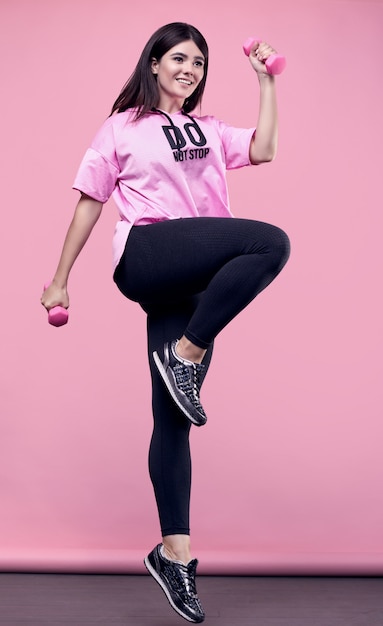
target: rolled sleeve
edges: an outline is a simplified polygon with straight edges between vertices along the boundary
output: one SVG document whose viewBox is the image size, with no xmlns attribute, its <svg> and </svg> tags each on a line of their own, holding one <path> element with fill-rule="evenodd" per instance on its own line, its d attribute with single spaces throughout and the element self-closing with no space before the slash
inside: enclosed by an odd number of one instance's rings
<svg viewBox="0 0 383 626">
<path fill-rule="evenodd" d="M 78 190 L 103 203 L 108 200 L 115 188 L 120 173 L 120 169 L 116 153 L 116 148 L 113 124 L 113 118 L 109 117 L 104 123 L 97 133 L 92 142 L 90 147 L 86 152 L 76 175 L 73 188 Z"/>
<path fill-rule="evenodd" d="M 226 125 L 223 121 L 218 121 L 218 128 L 221 138 L 225 162 L 227 170 L 243 167 L 251 164 L 249 150 L 250 152 L 250 143 L 256 129 L 254 128 L 238 128 Z"/>
<path fill-rule="evenodd" d="M 115 188 L 119 174 L 119 168 L 108 160 L 105 156 L 101 154 L 93 148 L 89 148 L 86 152 L 84 157 L 81 163 L 73 184 L 73 188 L 103 203 L 108 200 Z"/>
</svg>

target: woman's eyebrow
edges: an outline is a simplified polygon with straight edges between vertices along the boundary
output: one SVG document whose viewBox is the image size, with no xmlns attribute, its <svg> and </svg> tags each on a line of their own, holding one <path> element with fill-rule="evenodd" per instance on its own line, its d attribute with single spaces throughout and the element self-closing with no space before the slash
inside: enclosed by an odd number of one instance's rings
<svg viewBox="0 0 383 626">
<path fill-rule="evenodd" d="M 173 52 L 171 56 L 182 56 L 183 58 L 187 58 L 187 55 L 185 53 L 181 52 L 175 52 L 174 54 Z M 194 60 L 199 60 L 203 61 L 205 60 L 203 56 L 193 56 Z"/>
</svg>

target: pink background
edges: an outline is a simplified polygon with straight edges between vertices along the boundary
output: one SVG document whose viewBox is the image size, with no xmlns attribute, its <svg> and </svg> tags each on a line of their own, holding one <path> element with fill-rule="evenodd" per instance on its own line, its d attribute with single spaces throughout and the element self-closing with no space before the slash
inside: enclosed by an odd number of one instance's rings
<svg viewBox="0 0 383 626">
<path fill-rule="evenodd" d="M 193 549 L 201 562 L 200 572 L 281 573 L 383 573 L 382 438 L 382 182 L 382 111 L 383 3 L 370 1 L 281 0 L 270 3 L 241 0 L 228 4 L 196 0 L 182 7 L 178 0 L 132 6 L 125 0 L 2 0 L 0 7 L 2 77 L 1 124 L 2 227 L 0 248 L 2 275 L 0 473 L 0 568 L 17 570 L 142 571 L 142 558 L 160 538 L 155 504 L 147 469 L 147 450 L 151 431 L 150 388 L 145 352 L 145 316 L 139 307 L 121 297 L 111 280 L 111 238 L 117 217 L 111 201 L 72 274 L 70 324 L 60 330 L 49 326 L 39 300 L 43 282 L 51 277 L 78 194 L 70 189 L 80 159 L 135 64 L 146 40 L 158 26 L 173 20 L 191 21 L 204 33 L 210 45 L 211 67 L 203 110 L 237 126 L 252 126 L 257 114 L 258 83 L 241 49 L 242 40 L 253 34 L 263 37 L 288 57 L 288 68 L 278 80 L 280 111 L 280 150 L 275 163 L 228 174 L 234 214 L 277 223 L 291 235 L 292 257 L 280 277 L 220 335 L 202 398 L 210 420 L 204 429 L 191 429 L 194 469 L 192 508 Z"/>
</svg>

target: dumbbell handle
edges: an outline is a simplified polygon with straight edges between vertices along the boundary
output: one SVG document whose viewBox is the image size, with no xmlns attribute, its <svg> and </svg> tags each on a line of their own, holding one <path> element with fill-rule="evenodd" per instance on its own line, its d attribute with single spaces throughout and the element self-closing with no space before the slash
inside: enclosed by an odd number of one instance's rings
<svg viewBox="0 0 383 626">
<path fill-rule="evenodd" d="M 58 327 L 65 325 L 68 321 L 69 316 L 66 308 L 61 306 L 56 306 L 51 308 L 48 312 L 48 322 L 52 325 Z M 44 290 L 49 287 L 50 283 L 46 283 L 44 286 Z"/>
<path fill-rule="evenodd" d="M 274 75 L 280 74 L 285 68 L 286 64 L 286 58 L 279 54 L 273 54 L 265 60 L 265 65 L 268 73 Z M 248 37 L 243 44 L 243 49 L 246 55 L 249 56 L 252 48 L 255 43 L 261 43 L 260 39 L 252 37 Z"/>
</svg>

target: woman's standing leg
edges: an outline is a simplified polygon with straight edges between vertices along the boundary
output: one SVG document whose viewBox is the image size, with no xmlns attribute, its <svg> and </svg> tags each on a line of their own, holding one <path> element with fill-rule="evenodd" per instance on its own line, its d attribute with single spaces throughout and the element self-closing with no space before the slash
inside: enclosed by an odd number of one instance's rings
<svg viewBox="0 0 383 626">
<path fill-rule="evenodd" d="M 191 558 L 189 516 L 191 481 L 191 464 L 189 438 L 191 424 L 172 400 L 164 386 L 153 360 L 153 351 L 176 334 L 182 333 L 198 303 L 198 297 L 193 297 L 182 303 L 174 303 L 169 311 L 159 307 L 147 309 L 148 351 L 152 381 L 154 426 L 149 453 L 149 469 L 157 503 L 162 533 L 162 544 L 157 545 L 145 559 L 145 565 L 164 591 L 172 607 L 184 618 L 195 623 L 201 623 L 204 619 L 205 615 L 197 594 L 195 579 L 197 560 Z M 212 350 L 211 346 L 205 356 L 206 371 L 210 361 Z"/>
</svg>

